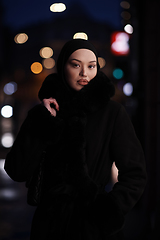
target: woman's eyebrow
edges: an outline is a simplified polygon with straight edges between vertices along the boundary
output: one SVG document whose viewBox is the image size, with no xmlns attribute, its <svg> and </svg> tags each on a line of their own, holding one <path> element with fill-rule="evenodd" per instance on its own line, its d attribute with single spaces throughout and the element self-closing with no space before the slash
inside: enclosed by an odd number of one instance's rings
<svg viewBox="0 0 160 240">
<path fill-rule="evenodd" d="M 74 61 L 82 62 L 80 60 L 76 59 L 72 59 L 70 61 L 76 60 Z M 95 60 L 91 61 L 89 61 L 89 63 L 94 62 L 98 62 Z"/>
</svg>

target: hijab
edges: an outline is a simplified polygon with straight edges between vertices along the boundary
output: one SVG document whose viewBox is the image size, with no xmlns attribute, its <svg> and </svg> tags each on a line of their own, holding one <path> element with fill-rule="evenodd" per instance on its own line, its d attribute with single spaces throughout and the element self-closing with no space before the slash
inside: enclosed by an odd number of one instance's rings
<svg viewBox="0 0 160 240">
<path fill-rule="evenodd" d="M 64 67 L 68 59 L 72 53 L 79 49 L 87 49 L 91 51 L 95 54 L 97 62 L 97 73 L 100 68 L 98 61 L 98 55 L 96 50 L 93 44 L 87 40 L 81 39 L 73 39 L 69 41 L 62 47 L 62 48 L 57 61 L 57 72 L 61 79 L 62 79 L 63 83 L 65 83 L 64 71 Z"/>
<path fill-rule="evenodd" d="M 47 76 L 42 85 L 38 94 L 38 96 L 41 101 L 45 98 L 49 98 L 52 97 L 56 99 L 60 102 L 65 100 L 64 99 L 66 98 L 66 94 L 79 96 L 79 95 L 83 94 L 86 101 L 89 103 L 89 97 L 91 100 L 91 95 L 93 95 L 95 100 L 95 96 L 98 96 L 97 97 L 101 103 L 98 104 L 103 105 L 109 98 L 113 96 L 115 92 L 115 90 L 114 86 L 112 82 L 103 72 L 99 70 L 100 68 L 98 61 L 98 55 L 96 50 L 93 44 L 87 40 L 81 39 L 73 39 L 65 43 L 60 52 L 59 56 L 57 60 L 57 73 L 53 73 Z M 66 82 L 65 79 L 64 72 L 64 68 L 67 61 L 71 54 L 78 49 L 87 49 L 91 51 L 95 54 L 97 62 L 97 73 L 95 77 L 90 81 L 88 85 L 87 85 L 79 91 L 72 91 L 72 90 Z M 92 100 L 90 105 L 94 105 Z"/>
</svg>

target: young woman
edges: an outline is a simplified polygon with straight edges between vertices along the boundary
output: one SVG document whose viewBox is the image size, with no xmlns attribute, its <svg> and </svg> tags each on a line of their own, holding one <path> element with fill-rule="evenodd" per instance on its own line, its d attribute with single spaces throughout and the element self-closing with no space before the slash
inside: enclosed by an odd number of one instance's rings
<svg viewBox="0 0 160 240">
<path fill-rule="evenodd" d="M 5 169 L 11 178 L 16 181 L 27 181 L 35 172 L 44 151 L 46 151 L 43 170 L 43 180 L 42 195 L 40 203 L 37 208 L 32 222 L 31 239 L 60 240 L 90 240 L 123 239 L 121 232 L 124 225 L 124 217 L 133 207 L 139 199 L 143 192 L 146 181 L 146 170 L 143 152 L 140 144 L 137 138 L 130 120 L 124 108 L 118 103 L 109 99 L 114 95 L 114 87 L 112 83 L 105 74 L 99 71 L 98 57 L 95 48 L 89 41 L 80 39 L 74 39 L 65 44 L 60 53 L 57 63 L 57 72 L 48 76 L 43 83 L 39 93 L 39 97 L 42 102 L 29 111 L 28 115 L 21 128 L 12 148 L 6 158 Z M 118 181 L 110 192 L 105 192 L 105 187 L 109 181 L 111 169 L 113 163 L 115 163 L 118 169 Z"/>
</svg>

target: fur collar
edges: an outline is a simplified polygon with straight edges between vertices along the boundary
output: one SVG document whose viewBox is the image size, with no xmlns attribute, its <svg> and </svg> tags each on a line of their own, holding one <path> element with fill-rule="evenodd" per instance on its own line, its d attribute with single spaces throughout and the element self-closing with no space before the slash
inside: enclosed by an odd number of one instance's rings
<svg viewBox="0 0 160 240">
<path fill-rule="evenodd" d="M 71 89 L 66 87 L 59 78 L 57 74 L 55 73 L 48 76 L 43 83 L 38 95 L 40 100 L 47 98 L 52 97 L 56 99 L 60 107 L 60 112 L 58 113 L 64 117 L 68 115 L 86 114 L 97 110 L 108 102 L 109 99 L 114 95 L 115 91 L 113 83 L 110 81 L 104 73 L 99 71 L 96 77 L 89 82 L 89 84 L 84 87 L 84 88 L 77 92 L 72 90 Z"/>
</svg>

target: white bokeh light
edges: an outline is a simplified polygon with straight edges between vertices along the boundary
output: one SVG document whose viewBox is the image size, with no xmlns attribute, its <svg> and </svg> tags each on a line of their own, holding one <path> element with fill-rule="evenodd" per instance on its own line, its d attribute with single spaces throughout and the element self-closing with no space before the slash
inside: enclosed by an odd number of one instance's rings
<svg viewBox="0 0 160 240">
<path fill-rule="evenodd" d="M 50 6 L 50 11 L 55 12 L 62 12 L 66 10 L 66 5 L 63 3 L 55 3 Z"/>
<path fill-rule="evenodd" d="M 10 118 L 13 114 L 13 107 L 9 105 L 6 105 L 2 107 L 1 111 L 1 115 L 5 118 Z"/>
<path fill-rule="evenodd" d="M 44 58 L 49 58 L 53 56 L 53 52 L 52 48 L 48 47 L 42 47 L 44 48 L 40 49 L 40 53 L 39 51 L 41 57 Z"/>
<path fill-rule="evenodd" d="M 20 33 L 16 35 L 14 39 L 14 40 L 17 44 L 21 44 L 25 43 L 28 39 L 28 35 L 24 33 Z"/>
<path fill-rule="evenodd" d="M 6 133 L 2 135 L 1 139 L 1 143 L 3 147 L 8 148 L 12 147 L 14 140 L 13 135 L 10 133 Z"/>
<path fill-rule="evenodd" d="M 13 189 L 1 189 L 0 192 L 0 199 L 14 199 L 18 197 L 18 193 Z"/>
<path fill-rule="evenodd" d="M 74 34 L 73 39 L 81 39 L 88 40 L 88 35 L 86 33 L 82 32 L 78 32 Z"/>
<path fill-rule="evenodd" d="M 129 24 L 127 24 L 124 28 L 125 32 L 129 34 L 132 34 L 133 32 L 133 27 Z"/>
<path fill-rule="evenodd" d="M 130 83 L 126 83 L 123 87 L 123 93 L 127 96 L 131 96 L 133 92 L 133 85 Z"/>
<path fill-rule="evenodd" d="M 5 180 L 3 181 L 11 182 L 12 181 L 8 174 L 6 172 L 4 168 L 5 163 L 5 159 L 0 159 L 0 173 L 1 179 Z"/>
</svg>

